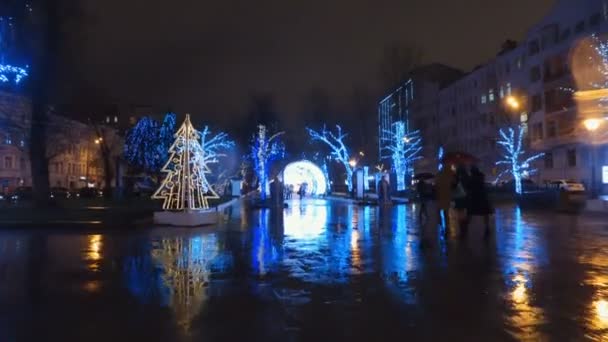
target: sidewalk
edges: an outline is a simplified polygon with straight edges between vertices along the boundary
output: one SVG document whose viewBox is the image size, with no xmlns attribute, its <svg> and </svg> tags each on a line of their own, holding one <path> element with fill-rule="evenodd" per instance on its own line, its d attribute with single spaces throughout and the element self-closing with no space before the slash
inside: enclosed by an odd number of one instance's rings
<svg viewBox="0 0 608 342">
<path fill-rule="evenodd" d="M 363 201 L 371 201 L 376 202 L 378 198 L 377 194 L 366 194 L 364 198 L 360 199 L 352 198 L 346 193 L 339 193 L 335 192 L 330 195 L 324 197 L 331 200 L 353 203 L 357 203 Z M 391 199 L 394 202 L 406 204 L 404 203 L 410 203 L 410 199 L 403 197 L 392 196 Z"/>
</svg>

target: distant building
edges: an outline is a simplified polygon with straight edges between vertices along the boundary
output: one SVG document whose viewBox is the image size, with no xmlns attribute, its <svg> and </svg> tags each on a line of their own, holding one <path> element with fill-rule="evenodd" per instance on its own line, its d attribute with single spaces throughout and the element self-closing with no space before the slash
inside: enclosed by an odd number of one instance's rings
<svg viewBox="0 0 608 342">
<path fill-rule="evenodd" d="M 49 115 L 49 131 L 47 147 L 47 158 L 49 169 L 49 181 L 51 187 L 65 187 L 73 190 L 88 186 L 105 187 L 104 169 L 100 151 L 98 131 L 91 125 L 59 115 L 55 112 Z M 31 105 L 28 98 L 17 94 L 0 91 L 0 193 L 10 193 L 20 186 L 32 186 L 29 146 L 29 136 L 31 125 Z M 104 130 L 104 135 L 114 154 L 118 155 L 122 147 L 122 139 L 117 135 L 115 130 Z"/>
<path fill-rule="evenodd" d="M 559 0 L 546 16 L 530 30 L 519 45 L 512 41 L 505 42 L 496 57 L 437 91 L 438 114 L 436 118 L 413 104 L 416 98 L 426 98 L 409 83 L 407 89 L 389 94 L 380 104 L 379 114 L 380 126 L 390 124 L 392 118 L 407 120 L 409 129 L 424 129 L 435 122 L 435 131 L 426 129 L 423 140 L 425 160 L 436 160 L 436 146 L 443 146 L 446 151 L 461 151 L 471 153 L 480 159 L 480 166 L 487 175 L 489 180 L 493 180 L 500 170 L 495 164 L 503 150 L 497 143 L 499 129 L 510 124 L 522 123 L 528 128 L 524 142 L 526 149 L 534 153 L 544 152 L 546 156 L 535 163 L 538 172 L 530 177 L 539 182 L 560 179 L 572 179 L 591 184 L 593 150 L 598 150 L 595 172 L 597 185 L 602 182 L 602 168 L 608 170 L 608 137 L 605 133 L 608 129 L 608 122 L 604 121 L 599 131 L 599 146 L 592 147 L 592 138 L 583 125 L 583 120 L 589 116 L 589 106 L 582 108 L 573 97 L 573 91 L 590 87 L 579 80 L 581 71 L 573 67 L 573 63 L 587 56 L 581 56 L 580 47 L 589 44 L 591 35 L 596 35 L 604 39 L 608 39 L 608 0 Z M 505 103 L 505 96 L 513 95 L 521 105 L 519 111 L 508 108 Z M 436 89 L 427 87 L 427 95 L 432 97 Z M 381 148 L 384 142 L 380 140 Z"/>
<path fill-rule="evenodd" d="M 462 71 L 440 64 L 431 64 L 414 69 L 407 80 L 385 96 L 378 104 L 378 119 L 379 155 L 381 160 L 385 160 L 390 164 L 390 152 L 385 148 L 392 142 L 390 132 L 395 122 L 400 121 L 405 122 L 406 133 L 420 129 L 424 147 L 421 156 L 427 157 L 435 147 L 433 135 L 437 133 L 438 123 L 437 119 L 439 106 L 438 101 L 439 90 L 462 75 Z M 427 160 L 421 160 L 418 164 L 423 168 L 433 168 Z M 425 143 L 428 139 L 429 143 Z"/>
</svg>

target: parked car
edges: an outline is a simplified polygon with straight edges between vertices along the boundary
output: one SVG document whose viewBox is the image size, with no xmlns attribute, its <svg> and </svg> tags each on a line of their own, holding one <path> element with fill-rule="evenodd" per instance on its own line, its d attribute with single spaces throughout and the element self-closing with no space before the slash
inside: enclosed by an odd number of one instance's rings
<svg viewBox="0 0 608 342">
<path fill-rule="evenodd" d="M 59 187 L 53 187 L 52 189 L 51 187 L 50 197 L 53 198 L 66 199 L 71 197 L 71 195 L 68 189 L 67 188 Z"/>
<path fill-rule="evenodd" d="M 584 184 L 571 180 L 554 180 L 556 181 L 551 181 L 547 184 L 550 188 L 557 189 L 568 192 L 583 192 L 586 190 Z"/>
<path fill-rule="evenodd" d="M 33 197 L 33 188 L 31 187 L 19 187 L 10 195 L 10 199 L 14 201 L 23 200 L 31 200 Z"/>
<path fill-rule="evenodd" d="M 103 193 L 98 189 L 97 188 L 93 188 L 85 187 L 86 188 L 81 188 L 78 193 L 78 197 L 81 198 L 94 198 L 101 197 Z"/>
</svg>

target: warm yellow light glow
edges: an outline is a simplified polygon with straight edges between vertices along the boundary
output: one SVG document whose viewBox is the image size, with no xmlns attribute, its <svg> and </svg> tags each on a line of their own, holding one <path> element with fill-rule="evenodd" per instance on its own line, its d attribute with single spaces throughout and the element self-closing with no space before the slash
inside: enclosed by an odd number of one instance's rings
<svg viewBox="0 0 608 342">
<path fill-rule="evenodd" d="M 590 118 L 592 119 L 587 119 L 583 121 L 583 124 L 588 131 L 592 132 L 598 129 L 602 122 L 602 119 L 596 118 Z"/>
<path fill-rule="evenodd" d="M 97 138 L 99 139 L 95 139 L 95 144 L 100 144 L 102 140 L 102 138 Z"/>
<path fill-rule="evenodd" d="M 516 285 L 512 293 L 512 298 L 514 302 L 519 304 L 526 303 L 527 301 L 527 296 L 525 284 L 526 281 L 524 276 L 520 274 L 518 274 L 514 277 L 513 281 L 517 284 Z"/>
<path fill-rule="evenodd" d="M 596 313 L 600 321 L 604 323 L 608 323 L 608 301 L 604 300 L 598 300 L 594 302 Z"/>
<path fill-rule="evenodd" d="M 91 260 L 96 261 L 101 259 L 102 240 L 102 236 L 100 235 L 90 235 L 89 238 L 89 248 L 88 259 Z"/>
<path fill-rule="evenodd" d="M 357 161 L 355 159 L 351 159 L 349 162 L 349 164 L 351 167 L 355 167 L 357 165 Z"/>
<path fill-rule="evenodd" d="M 505 101 L 508 106 L 513 109 L 516 110 L 520 108 L 520 104 L 518 100 L 513 96 L 508 96 Z"/>
</svg>

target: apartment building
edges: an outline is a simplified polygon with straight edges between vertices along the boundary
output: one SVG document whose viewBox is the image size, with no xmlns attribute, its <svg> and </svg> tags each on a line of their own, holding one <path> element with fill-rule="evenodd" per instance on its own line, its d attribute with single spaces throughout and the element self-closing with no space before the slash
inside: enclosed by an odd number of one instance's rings
<svg viewBox="0 0 608 342">
<path fill-rule="evenodd" d="M 408 133 L 419 129 L 423 143 L 422 159 L 415 163 L 416 172 L 431 171 L 436 168 L 436 162 L 427 156 L 436 153 L 438 146 L 435 137 L 438 133 L 439 90 L 443 87 L 462 76 L 462 71 L 442 64 L 435 63 L 419 67 L 412 71 L 408 79 L 384 97 L 379 103 L 378 107 L 379 133 L 379 157 L 386 165 L 390 165 L 390 153 L 385 147 L 391 144 L 391 132 L 393 124 L 398 121 L 404 121 Z"/>
<path fill-rule="evenodd" d="M 471 153 L 480 159 L 480 166 L 490 180 L 502 170 L 495 165 L 503 149 L 495 143 L 499 138 L 498 132 L 501 127 L 521 123 L 527 128 L 524 143 L 530 153 L 545 153 L 544 158 L 535 162 L 536 173 L 529 176 L 538 182 L 556 179 L 572 179 L 591 184 L 592 169 L 596 172 L 596 184 L 602 183 L 602 170 L 608 171 L 608 121 L 604 121 L 593 137 L 584 127 L 583 121 L 591 115 L 598 115 L 597 110 L 589 114 L 589 108 L 598 108 L 599 102 L 581 106 L 573 96 L 577 91 L 595 88 L 585 83 L 586 76 L 598 70 L 591 70 L 581 62 L 589 59 L 589 54 L 595 51 L 591 46 L 593 34 L 603 40 L 608 39 L 608 0 L 559 0 L 541 21 L 529 30 L 520 44 L 508 40 L 496 56 L 455 81 L 440 88 L 435 95 L 430 92 L 429 96 L 436 96 L 438 108 L 437 133 L 426 135 L 423 141 L 425 146 L 424 155 L 427 160 L 437 159 L 436 146 L 443 146 L 446 151 L 461 151 Z M 517 109 L 506 106 L 506 96 L 513 96 L 520 105 Z M 413 121 L 415 110 L 409 110 L 407 118 L 412 129 L 415 125 Z M 604 61 L 608 66 L 608 56 L 604 56 Z M 432 118 L 427 114 L 422 117 Z"/>
<path fill-rule="evenodd" d="M 593 146 L 593 138 L 585 128 L 582 122 L 590 115 L 574 100 L 573 91 L 586 90 L 590 87 L 582 81 L 577 82 L 577 73 L 584 72 L 575 66 L 582 59 L 589 59 L 588 54 L 593 50 L 586 47 L 593 42 L 588 38 L 593 34 L 605 40 L 608 29 L 608 3 L 603 0 L 563 0 L 557 2 L 553 9 L 536 25 L 529 30 L 525 40 L 526 58 L 528 77 L 525 89 L 530 98 L 530 142 L 533 150 L 545 152 L 544 162 L 539 165 L 538 179 L 543 180 L 562 178 L 578 180 L 591 185 L 592 168 L 596 168 L 596 184 L 601 183 L 601 167 L 608 164 L 606 145 Z M 605 122 L 599 129 L 600 136 L 608 130 Z M 597 162 L 593 163 L 593 153 L 597 153 Z"/>
<path fill-rule="evenodd" d="M 49 114 L 49 133 L 47 141 L 47 157 L 49 165 L 49 182 L 52 187 L 65 187 L 71 189 L 77 189 L 87 186 L 104 187 L 104 170 L 99 146 L 100 140 L 95 129 L 87 124 L 55 114 Z M 0 193 L 9 193 L 19 186 L 32 186 L 29 150 L 29 135 L 31 124 L 31 105 L 28 98 L 11 92 L 0 91 Z M 120 139 L 116 134 L 108 135 L 106 139 L 115 140 L 116 147 L 120 149 Z M 121 151 L 116 150 L 117 155 Z"/>
</svg>

